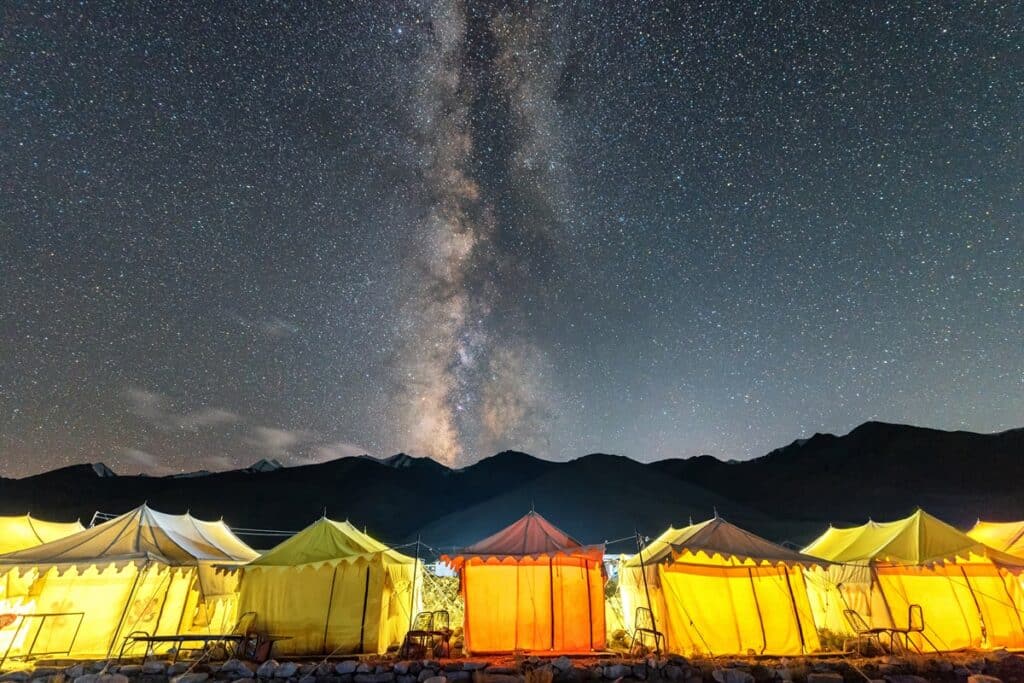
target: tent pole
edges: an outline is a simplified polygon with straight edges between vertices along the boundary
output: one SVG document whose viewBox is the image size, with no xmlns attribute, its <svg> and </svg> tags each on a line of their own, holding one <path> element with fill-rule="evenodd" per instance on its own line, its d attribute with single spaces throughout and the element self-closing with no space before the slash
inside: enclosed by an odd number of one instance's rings
<svg viewBox="0 0 1024 683">
<path fill-rule="evenodd" d="M 767 649 L 767 637 L 759 600 L 753 575 L 752 568 L 747 567 L 748 577 L 756 610 L 758 615 L 760 628 L 762 633 L 762 648 L 760 652 L 762 656 Z M 790 592 L 792 596 L 792 592 L 790 588 Z"/>
<path fill-rule="evenodd" d="M 980 624 L 983 646 L 987 644 L 988 640 L 987 629 L 983 613 L 973 587 L 971 584 L 964 567 L 961 565 L 959 568 L 964 578 L 977 612 Z"/>
<path fill-rule="evenodd" d="M 643 548 L 641 541 L 641 537 L 637 529 L 634 529 L 635 535 L 645 595 L 648 609 L 651 613 L 652 629 L 656 632 L 658 631 L 653 608 L 651 601 L 645 564 L 642 552 Z M 659 638 L 655 637 L 655 654 L 660 656 L 660 649 Z"/>
<path fill-rule="evenodd" d="M 553 651 L 555 648 L 555 601 L 554 594 L 553 571 L 553 560 L 551 556 L 549 556 L 549 595 L 550 617 L 550 639 L 551 645 L 550 649 Z"/>
<path fill-rule="evenodd" d="M 323 638 L 323 652 L 327 653 L 328 634 L 331 612 L 333 604 L 334 592 L 338 570 L 338 564 L 335 564 L 330 585 L 330 589 L 325 620 Z"/>
<path fill-rule="evenodd" d="M 412 631 L 414 624 L 415 596 L 416 590 L 416 577 L 420 559 L 420 551 L 421 537 L 419 534 L 417 537 L 412 580 L 409 613 L 408 631 Z"/>
<path fill-rule="evenodd" d="M 135 577 L 123 610 L 115 630 L 110 644 L 108 648 L 107 658 L 109 659 L 125 621 L 132 602 L 141 576 L 148 568 L 150 563 L 148 559 L 141 569 L 137 569 L 137 573 Z"/>
<path fill-rule="evenodd" d="M 801 645 L 802 652 L 807 653 L 806 645 L 803 632 L 803 626 L 792 585 L 788 566 L 783 565 L 782 570 L 785 576 L 788 589 L 795 618 L 796 618 Z"/>
<path fill-rule="evenodd" d="M 587 591 L 588 619 L 588 625 L 589 629 L 588 634 L 589 638 L 590 650 L 594 651 L 593 632 L 592 598 L 589 571 L 589 559 L 584 559 L 584 578 L 586 583 Z"/>
<path fill-rule="evenodd" d="M 364 588 L 364 595 L 360 631 L 359 650 L 359 654 L 362 654 L 364 649 L 365 623 L 367 608 L 369 587 L 370 571 L 370 567 L 367 563 Z"/>
</svg>

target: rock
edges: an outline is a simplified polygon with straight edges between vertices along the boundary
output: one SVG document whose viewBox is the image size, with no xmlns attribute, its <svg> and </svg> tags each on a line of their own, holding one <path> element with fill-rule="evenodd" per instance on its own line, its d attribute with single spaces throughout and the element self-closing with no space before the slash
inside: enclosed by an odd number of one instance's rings
<svg viewBox="0 0 1024 683">
<path fill-rule="evenodd" d="M 608 665 L 603 668 L 603 675 L 605 678 L 613 680 L 627 677 L 632 675 L 632 668 L 622 664 L 615 664 L 611 665 Z"/>
<path fill-rule="evenodd" d="M 393 666 L 393 670 L 396 675 L 407 675 L 409 672 L 411 662 L 407 660 L 403 660 L 401 661 L 397 661 Z"/>
<path fill-rule="evenodd" d="M 417 679 L 416 675 L 408 674 L 396 675 L 396 683 L 416 683 Z"/>
<path fill-rule="evenodd" d="M 291 678 L 297 674 L 299 666 L 296 662 L 286 662 L 280 664 L 274 669 L 273 676 L 274 678 L 285 679 Z"/>
<path fill-rule="evenodd" d="M 18 671 L 13 671 L 0 675 L 0 682 L 8 682 L 23 683 L 31 678 L 31 672 L 23 670 L 16 670 Z"/>
<path fill-rule="evenodd" d="M 362 662 L 357 664 L 355 671 L 355 673 L 374 673 L 374 666 L 366 662 Z"/>
<path fill-rule="evenodd" d="M 120 674 L 85 674 L 74 679 L 74 683 L 129 683 L 129 679 L 127 677 Z"/>
<path fill-rule="evenodd" d="M 166 672 L 168 676 L 174 676 L 179 675 L 185 673 L 189 671 L 191 665 L 185 662 L 176 662 L 168 667 Z"/>
<path fill-rule="evenodd" d="M 267 679 L 273 678 L 275 672 L 279 665 L 277 661 L 273 659 L 270 659 L 260 664 L 255 673 L 258 678 Z"/>
<path fill-rule="evenodd" d="M 886 683 L 929 683 L 927 679 L 916 675 L 902 674 L 897 675 L 889 675 L 885 676 Z"/>
<path fill-rule="evenodd" d="M 193 672 L 191 673 L 184 673 L 178 676 L 173 677 L 170 679 L 170 683 L 204 683 L 209 677 L 208 673 Z"/>
<path fill-rule="evenodd" d="M 429 676 L 429 677 L 421 679 L 421 683 L 446 683 L 446 676 Z"/>
<path fill-rule="evenodd" d="M 142 666 L 142 673 L 145 675 L 161 675 L 166 672 L 168 665 L 166 662 L 160 661 L 150 661 L 144 663 Z"/>
<path fill-rule="evenodd" d="M 394 672 L 387 671 L 389 672 L 373 673 L 356 673 L 354 676 L 354 683 L 393 683 L 395 676 Z"/>
<path fill-rule="evenodd" d="M 351 660 L 344 660 L 335 665 L 335 670 L 339 675 L 354 674 L 358 666 L 358 662 Z"/>
<path fill-rule="evenodd" d="M 462 669 L 468 671 L 472 671 L 483 670 L 488 666 L 488 662 L 474 661 L 463 661 L 462 664 Z M 560 658 L 568 661 L 567 658 Z"/>
<path fill-rule="evenodd" d="M 712 672 L 713 679 L 719 683 L 754 683 L 754 678 L 750 673 L 736 669 L 718 669 Z M 809 676 L 808 683 L 814 683 Z"/>
<path fill-rule="evenodd" d="M 966 667 L 962 666 L 955 666 L 953 669 L 953 674 L 959 678 L 965 679 L 972 675 L 972 671 Z"/>
<path fill-rule="evenodd" d="M 492 674 L 488 672 L 485 679 L 486 683 L 523 683 L 523 678 L 516 674 Z"/>
<path fill-rule="evenodd" d="M 299 678 L 298 683 L 316 683 L 317 679 L 314 675 L 308 673 Z"/>
<path fill-rule="evenodd" d="M 934 661 L 934 667 L 940 672 L 945 673 L 949 673 L 953 672 L 954 668 L 953 663 L 947 660 L 943 659 L 939 659 Z"/>
<path fill-rule="evenodd" d="M 833 672 L 816 672 L 807 674 L 807 683 L 843 683 L 843 677 L 841 674 Z"/>
<path fill-rule="evenodd" d="M 551 666 L 560 673 L 564 673 L 573 667 L 570 659 L 564 655 L 557 658 L 551 662 Z"/>
<path fill-rule="evenodd" d="M 56 667 L 50 667 L 44 666 L 42 667 L 38 667 L 33 670 L 31 674 L 31 679 L 42 678 L 47 678 L 58 675 L 64 675 L 63 669 Z"/>
<path fill-rule="evenodd" d="M 631 667 L 632 677 L 638 680 L 646 680 L 648 672 L 646 664 L 636 664 Z"/>
<path fill-rule="evenodd" d="M 665 680 L 673 682 L 680 681 L 683 679 L 683 671 L 682 667 L 676 664 L 668 664 L 662 668 L 661 675 Z"/>
<path fill-rule="evenodd" d="M 967 683 L 1002 683 L 1001 679 L 993 676 L 978 674 L 974 674 L 967 677 Z"/>
<path fill-rule="evenodd" d="M 311 675 L 315 675 L 318 669 L 318 664 L 314 663 L 306 663 L 300 665 L 298 669 L 298 674 L 301 676 Z"/>
<path fill-rule="evenodd" d="M 80 664 L 76 664 L 66 668 L 64 671 L 65 676 L 73 680 L 85 674 L 85 669 L 84 665 Z"/>
<path fill-rule="evenodd" d="M 518 676 L 519 674 L 518 669 L 510 667 L 506 667 L 490 666 L 487 670 L 487 674 Z"/>
</svg>

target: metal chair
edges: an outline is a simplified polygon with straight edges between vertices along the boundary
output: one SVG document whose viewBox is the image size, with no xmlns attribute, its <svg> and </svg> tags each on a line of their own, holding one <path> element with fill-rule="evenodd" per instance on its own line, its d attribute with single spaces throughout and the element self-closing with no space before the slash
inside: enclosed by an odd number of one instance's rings
<svg viewBox="0 0 1024 683">
<path fill-rule="evenodd" d="M 450 657 L 450 641 L 452 634 L 450 627 L 450 615 L 445 609 L 426 612 L 419 612 L 413 620 L 413 628 L 408 631 L 399 650 L 398 657 L 405 659 L 420 659 L 436 657 Z"/>
<path fill-rule="evenodd" d="M 925 633 L 925 622 L 923 612 L 923 608 L 918 604 L 909 604 L 908 611 L 907 627 L 893 629 L 893 635 L 899 634 L 903 636 L 903 645 L 904 649 L 909 650 L 912 646 L 919 654 L 923 654 L 923 650 L 915 640 L 911 639 L 911 634 L 917 634 L 936 652 L 940 651 Z"/>
<path fill-rule="evenodd" d="M 630 645 L 630 653 L 637 653 L 638 642 L 641 649 L 647 648 L 646 644 L 649 638 L 653 640 L 653 650 L 659 653 L 665 651 L 665 635 L 656 629 L 652 610 L 645 607 L 638 607 L 635 612 L 634 629 Z"/>
<path fill-rule="evenodd" d="M 863 643 L 874 643 L 879 652 L 892 651 L 894 629 L 886 627 L 871 627 L 857 611 L 852 609 L 845 609 L 843 615 L 855 636 L 854 640 L 857 644 L 857 653 L 863 655 L 864 651 L 860 648 Z M 885 634 L 890 634 L 890 646 L 887 651 L 880 637 Z M 842 649 L 846 650 L 850 639 L 846 639 Z"/>
</svg>

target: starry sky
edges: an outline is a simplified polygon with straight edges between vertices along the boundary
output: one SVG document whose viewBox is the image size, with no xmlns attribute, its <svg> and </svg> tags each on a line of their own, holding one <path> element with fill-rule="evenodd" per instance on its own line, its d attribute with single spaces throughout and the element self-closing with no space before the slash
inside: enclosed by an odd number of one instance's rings
<svg viewBox="0 0 1024 683">
<path fill-rule="evenodd" d="M 568 2 L 401 0 L 342 2 L 26 2 L 2 8 L 0 48 L 0 475 L 19 476 L 74 462 L 103 461 L 119 472 L 164 473 L 243 466 L 268 456 L 294 465 L 361 453 L 385 456 L 401 450 L 461 466 L 509 447 L 560 460 L 600 450 L 648 460 L 704 453 L 746 459 L 818 431 L 844 432 L 869 418 L 983 432 L 1024 426 L 1024 14 L 1016 2 Z"/>
</svg>

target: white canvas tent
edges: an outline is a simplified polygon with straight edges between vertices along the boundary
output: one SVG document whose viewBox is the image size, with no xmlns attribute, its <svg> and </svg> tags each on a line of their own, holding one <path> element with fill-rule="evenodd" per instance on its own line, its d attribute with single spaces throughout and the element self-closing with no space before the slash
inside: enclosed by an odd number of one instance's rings
<svg viewBox="0 0 1024 683">
<path fill-rule="evenodd" d="M 0 556 L 0 589 L 3 599 L 17 606 L 18 622 L 0 631 L 0 648 L 11 646 L 11 656 L 26 654 L 32 642 L 33 653 L 70 651 L 71 656 L 105 656 L 118 647 L 124 635 L 137 630 L 162 634 L 230 629 L 235 618 L 236 574 L 216 567 L 240 564 L 256 558 L 258 554 L 237 538 L 223 522 L 206 522 L 187 515 L 163 514 L 144 505 L 109 521 L 52 542 Z"/>
</svg>

